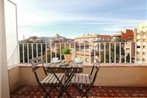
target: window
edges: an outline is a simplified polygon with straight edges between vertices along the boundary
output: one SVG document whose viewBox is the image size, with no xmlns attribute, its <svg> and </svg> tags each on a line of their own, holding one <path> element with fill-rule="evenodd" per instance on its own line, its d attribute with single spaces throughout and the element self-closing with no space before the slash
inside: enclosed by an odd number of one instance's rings
<svg viewBox="0 0 147 98">
<path fill-rule="evenodd" d="M 145 58 L 143 58 L 142 61 L 145 61 Z"/>
<path fill-rule="evenodd" d="M 143 52 L 143 55 L 145 55 L 145 52 Z"/>
<path fill-rule="evenodd" d="M 140 48 L 140 46 L 137 46 L 137 48 Z"/>
</svg>

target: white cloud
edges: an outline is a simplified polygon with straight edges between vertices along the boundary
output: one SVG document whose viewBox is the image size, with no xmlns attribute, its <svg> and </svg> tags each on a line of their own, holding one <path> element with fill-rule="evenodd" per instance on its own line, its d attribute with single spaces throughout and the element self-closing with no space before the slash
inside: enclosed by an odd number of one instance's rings
<svg viewBox="0 0 147 98">
<path fill-rule="evenodd" d="M 48 13 L 45 11 L 41 12 L 35 12 L 29 13 L 31 12 L 25 13 L 25 12 L 21 14 L 19 14 L 19 18 L 18 19 L 19 25 L 23 26 L 24 25 L 41 25 L 46 24 L 50 25 L 61 22 L 70 21 L 70 22 L 75 21 L 85 21 L 85 24 L 102 24 L 107 23 L 105 24 L 118 23 L 124 23 L 129 24 L 134 23 L 132 24 L 136 23 L 134 24 L 141 22 L 145 21 L 144 20 L 128 19 L 119 18 L 107 17 L 97 16 L 87 15 L 87 16 L 79 14 L 74 14 L 58 13 L 54 13 L 52 12 Z"/>
<path fill-rule="evenodd" d="M 89 9 L 96 11 L 94 10 L 97 9 L 106 9 L 104 8 L 110 5 L 116 4 L 120 1 L 122 0 L 91 0 L 93 1 L 85 0 L 40 0 L 13 0 L 17 2 L 18 6 L 18 23 L 20 28 L 19 33 L 20 34 L 24 34 L 27 32 L 31 32 L 31 35 L 35 35 L 35 34 L 39 36 L 42 34 L 46 35 L 44 34 L 47 34 L 43 32 L 33 33 L 37 30 L 33 30 L 36 28 L 32 28 L 31 30 L 31 26 L 42 25 L 55 25 L 60 23 L 62 25 L 63 22 L 67 22 L 71 24 L 74 22 L 83 26 L 88 25 L 97 27 L 98 29 L 101 28 L 101 30 L 109 32 L 110 31 L 119 31 L 124 28 L 129 27 L 133 27 L 137 25 L 139 23 L 144 21 L 145 20 L 137 19 L 131 19 L 123 18 L 123 16 L 119 15 L 116 17 L 114 12 L 114 15 L 110 15 L 113 14 L 110 12 L 109 11 L 107 15 L 101 14 L 101 12 L 96 12 L 96 14 L 91 13 L 90 15 L 89 13 Z M 126 8 L 126 10 L 130 10 L 128 9 Z M 116 9 L 112 9 L 112 10 L 116 10 Z M 110 13 L 112 14 L 109 15 L 109 12 Z M 75 33 L 73 36 L 76 35 Z M 117 9 L 118 10 L 119 10 L 119 8 Z"/>
<path fill-rule="evenodd" d="M 45 23 L 52 24 L 57 23 L 63 21 L 67 21 L 82 20 L 97 21 L 102 19 L 102 17 L 98 17 L 81 15 L 74 13 L 66 13 L 66 10 L 71 11 L 78 11 L 83 9 L 81 8 L 88 9 L 90 7 L 96 6 L 98 7 L 106 5 L 111 3 L 115 3 L 118 1 L 116 0 L 111 0 L 111 2 L 109 2 L 106 0 L 95 0 L 91 1 L 87 0 L 76 0 L 72 1 L 66 0 L 46 0 L 42 1 L 38 0 L 14 0 L 18 5 L 18 21 L 19 25 L 34 25 L 47 24 Z M 107 18 L 103 19 L 104 20 Z"/>
</svg>

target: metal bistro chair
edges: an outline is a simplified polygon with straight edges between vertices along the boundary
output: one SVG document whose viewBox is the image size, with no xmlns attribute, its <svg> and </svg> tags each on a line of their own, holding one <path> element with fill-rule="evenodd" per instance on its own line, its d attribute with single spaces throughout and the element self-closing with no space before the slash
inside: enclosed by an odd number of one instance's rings
<svg viewBox="0 0 147 98">
<path fill-rule="evenodd" d="M 54 75 L 53 73 L 47 73 L 47 72 L 44 65 L 42 59 L 41 61 L 41 57 L 38 57 L 30 60 L 32 64 L 32 70 L 35 76 L 36 80 L 39 85 L 43 90 L 45 93 L 44 98 L 48 98 L 46 97 L 49 96 L 51 98 L 50 93 L 54 88 L 58 93 L 60 92 L 57 87 L 57 84 L 61 84 L 64 77 L 64 74 L 58 74 Z M 37 65 L 41 65 L 42 70 L 43 69 L 45 76 L 46 77 L 42 80 L 41 81 L 38 75 L 39 75 L 37 72 L 38 68 L 41 68 Z M 47 90 L 45 86 L 49 85 L 48 84 L 51 86 L 49 90 Z"/>
<path fill-rule="evenodd" d="M 100 63 L 94 63 L 91 70 L 90 74 L 87 74 L 83 73 L 75 74 L 75 75 L 72 79 L 71 83 L 75 84 L 76 86 L 76 88 L 83 98 L 85 96 L 87 98 L 88 98 L 87 93 L 87 92 L 91 93 L 89 91 L 91 87 L 92 87 L 94 83 L 98 72 L 100 67 L 99 64 Z"/>
</svg>

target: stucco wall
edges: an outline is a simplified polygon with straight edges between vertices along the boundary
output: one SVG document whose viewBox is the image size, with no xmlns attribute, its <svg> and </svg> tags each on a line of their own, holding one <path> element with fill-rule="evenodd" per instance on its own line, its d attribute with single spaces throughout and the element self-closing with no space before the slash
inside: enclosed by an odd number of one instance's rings
<svg viewBox="0 0 147 98">
<path fill-rule="evenodd" d="M 96 82 L 95 80 L 95 85 L 102 86 L 130 86 L 128 87 L 133 86 L 147 86 L 147 67 L 142 67 L 144 66 L 140 67 L 138 65 L 138 67 L 136 66 L 132 67 L 124 66 L 103 66 L 101 67 L 100 68 L 100 69 L 97 75 Z M 85 73 L 89 72 L 89 67 L 85 67 L 84 70 Z"/>
<path fill-rule="evenodd" d="M 146 87 L 147 85 L 147 66 L 101 66 L 99 71 L 97 75 L 97 77 L 95 83 L 96 86 L 118 86 L 141 87 Z M 20 85 L 37 85 L 37 83 L 35 79 L 35 77 L 30 66 L 26 66 L 22 65 L 24 66 L 18 66 L 20 67 L 15 69 L 9 70 L 9 71 L 10 89 L 13 90 L 17 84 Z M 90 66 L 85 66 L 83 70 L 84 73 L 90 73 Z M 42 69 L 39 69 L 38 72 L 39 73 L 41 78 L 45 77 L 44 76 L 43 71 Z M 18 74 L 19 72 L 19 76 Z"/>
<path fill-rule="evenodd" d="M 8 70 L 8 77 L 9 75 L 8 79 L 9 77 L 9 82 L 10 92 L 14 90 L 18 87 L 19 87 L 20 83 L 20 74 L 19 67 L 15 67 Z"/>
</svg>

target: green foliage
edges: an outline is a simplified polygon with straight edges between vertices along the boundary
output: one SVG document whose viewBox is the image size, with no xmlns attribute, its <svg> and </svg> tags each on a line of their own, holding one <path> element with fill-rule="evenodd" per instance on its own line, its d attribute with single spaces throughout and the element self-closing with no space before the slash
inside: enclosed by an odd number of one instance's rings
<svg viewBox="0 0 147 98">
<path fill-rule="evenodd" d="M 67 48 L 63 48 L 62 52 L 64 53 L 62 54 L 70 54 L 71 53 L 71 49 Z"/>
</svg>

